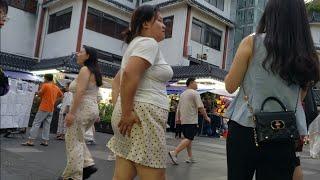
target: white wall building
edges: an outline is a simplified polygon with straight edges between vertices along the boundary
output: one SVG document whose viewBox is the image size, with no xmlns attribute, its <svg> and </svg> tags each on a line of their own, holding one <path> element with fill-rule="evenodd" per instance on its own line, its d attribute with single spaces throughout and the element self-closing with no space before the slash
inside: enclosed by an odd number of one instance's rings
<svg viewBox="0 0 320 180">
<path fill-rule="evenodd" d="M 163 52 L 168 62 L 174 66 L 183 66 L 201 63 L 204 62 L 218 67 L 224 69 L 226 61 L 228 49 L 228 41 L 230 29 L 234 26 L 232 21 L 230 20 L 231 14 L 230 4 L 231 6 L 231 0 L 173 0 L 169 1 L 163 0 L 152 0 L 147 2 L 142 0 L 140 3 L 145 4 L 159 5 L 163 16 L 165 20 L 171 18 L 172 23 L 170 28 L 172 32 L 172 35 L 161 43 Z"/>
<path fill-rule="evenodd" d="M 135 7 L 146 4 L 158 5 L 161 9 L 164 20 L 167 27 L 166 34 L 166 38 L 161 44 L 163 53 L 170 65 L 175 66 L 184 66 L 200 64 L 210 64 L 220 68 L 225 69 L 226 61 L 228 54 L 230 30 L 235 26 L 231 19 L 231 0 L 116 0 L 41 0 L 37 1 L 37 10 L 32 13 L 26 12 L 23 8 L 17 9 L 12 3 L 14 0 L 10 2 L 9 16 L 11 19 L 1 31 L 1 52 L 12 53 L 41 59 L 58 59 L 62 57 L 70 56 L 74 52 L 79 51 L 82 45 L 90 46 L 99 50 L 99 57 L 102 61 L 113 64 L 120 64 L 121 58 L 126 47 L 122 40 L 120 33 L 129 26 L 130 17 Z"/>
<path fill-rule="evenodd" d="M 310 22 L 311 32 L 315 46 L 319 53 L 319 57 L 320 55 L 320 20 L 319 22 L 315 22 L 311 23 Z"/>
<path fill-rule="evenodd" d="M 33 49 L 35 37 L 36 25 L 37 18 L 36 11 L 37 4 L 30 5 L 26 6 L 26 4 L 15 4 L 15 6 L 9 6 L 8 12 L 8 16 L 10 19 L 6 24 L 0 31 L 0 38 L 1 42 L 0 49 L 1 52 L 7 52 L 21 55 L 29 57 L 33 57 Z"/>
<path fill-rule="evenodd" d="M 311 32 L 312 37 L 316 48 L 320 58 L 320 13 L 314 12 L 310 14 L 309 17 Z"/>
</svg>

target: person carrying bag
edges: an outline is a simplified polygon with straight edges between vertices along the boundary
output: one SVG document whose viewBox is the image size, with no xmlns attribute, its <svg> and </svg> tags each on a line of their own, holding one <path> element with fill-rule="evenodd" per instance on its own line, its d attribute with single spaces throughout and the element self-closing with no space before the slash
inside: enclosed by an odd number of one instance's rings
<svg viewBox="0 0 320 180">
<path fill-rule="evenodd" d="M 225 79 L 225 86 L 228 93 L 233 93 L 240 87 L 239 92 L 230 105 L 225 115 L 231 120 L 228 122 L 227 155 L 228 180 L 251 180 L 255 174 L 256 180 L 292 180 L 294 171 L 297 166 L 296 143 L 302 136 L 307 135 L 307 127 L 305 114 L 301 102 L 308 88 L 319 81 L 319 59 L 314 47 L 306 12 L 304 0 L 269 0 L 254 35 L 250 35 L 243 39 L 239 46 L 230 70 Z"/>
</svg>

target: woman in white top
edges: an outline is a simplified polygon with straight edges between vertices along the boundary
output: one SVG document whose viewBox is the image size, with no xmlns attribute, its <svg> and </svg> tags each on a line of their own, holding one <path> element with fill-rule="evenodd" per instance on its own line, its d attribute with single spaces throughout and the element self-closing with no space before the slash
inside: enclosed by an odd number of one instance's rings
<svg viewBox="0 0 320 180">
<path fill-rule="evenodd" d="M 165 131 L 169 108 L 169 103 L 166 93 L 166 82 L 172 78 L 173 74 L 172 69 L 164 59 L 159 47 L 158 43 L 164 39 L 165 35 L 165 27 L 162 16 L 156 7 L 149 5 L 145 5 L 137 8 L 132 15 L 131 24 L 125 42 L 129 44 L 127 49 L 123 57 L 120 71 L 117 74 L 113 83 L 113 94 L 117 100 L 112 117 L 112 124 L 114 132 L 114 137 L 107 143 L 110 150 L 116 154 L 116 162 L 113 180 L 131 180 L 138 175 L 141 180 L 165 180 L 166 156 L 166 148 Z"/>
<path fill-rule="evenodd" d="M 69 111 L 70 105 L 71 107 L 72 99 L 72 94 L 69 90 L 69 88 L 70 82 L 68 82 L 65 87 L 65 91 L 66 91 L 64 94 L 64 98 L 63 98 L 59 114 L 58 126 L 57 133 L 57 137 L 55 137 L 59 140 L 64 140 L 65 130 L 65 124 L 64 120 L 66 115 Z"/>
</svg>

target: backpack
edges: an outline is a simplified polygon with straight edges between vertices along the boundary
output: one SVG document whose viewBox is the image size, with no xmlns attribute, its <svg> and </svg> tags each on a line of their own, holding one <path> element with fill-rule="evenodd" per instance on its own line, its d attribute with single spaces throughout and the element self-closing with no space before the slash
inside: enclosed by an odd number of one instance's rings
<svg viewBox="0 0 320 180">
<path fill-rule="evenodd" d="M 6 76 L 5 75 L 1 68 L 0 69 L 0 96 L 3 96 L 9 92 L 9 86 L 8 77 Z"/>
<path fill-rule="evenodd" d="M 314 93 L 313 88 L 309 88 L 306 96 L 304 100 L 305 113 L 306 117 L 307 127 L 311 124 L 314 119 L 318 116 L 317 105 L 315 100 L 315 96 Z"/>
</svg>

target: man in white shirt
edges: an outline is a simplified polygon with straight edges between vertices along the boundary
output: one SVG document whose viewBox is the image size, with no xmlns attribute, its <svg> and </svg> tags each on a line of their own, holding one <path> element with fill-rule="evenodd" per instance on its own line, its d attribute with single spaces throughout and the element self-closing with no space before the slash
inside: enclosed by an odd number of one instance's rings
<svg viewBox="0 0 320 180">
<path fill-rule="evenodd" d="M 210 123 L 211 121 L 207 114 L 201 99 L 200 95 L 197 91 L 197 84 L 194 78 L 189 78 L 186 83 L 187 89 L 181 94 L 177 110 L 178 121 L 180 121 L 182 125 L 182 131 L 185 139 L 183 139 L 180 143 L 175 149 L 174 151 L 169 151 L 169 155 L 173 163 L 178 165 L 177 156 L 180 152 L 186 148 L 188 153 L 188 157 L 186 161 L 188 163 L 194 162 L 192 155 L 192 142 L 197 131 L 198 119 L 198 114 L 199 110 L 204 117 L 204 119 Z"/>
</svg>

